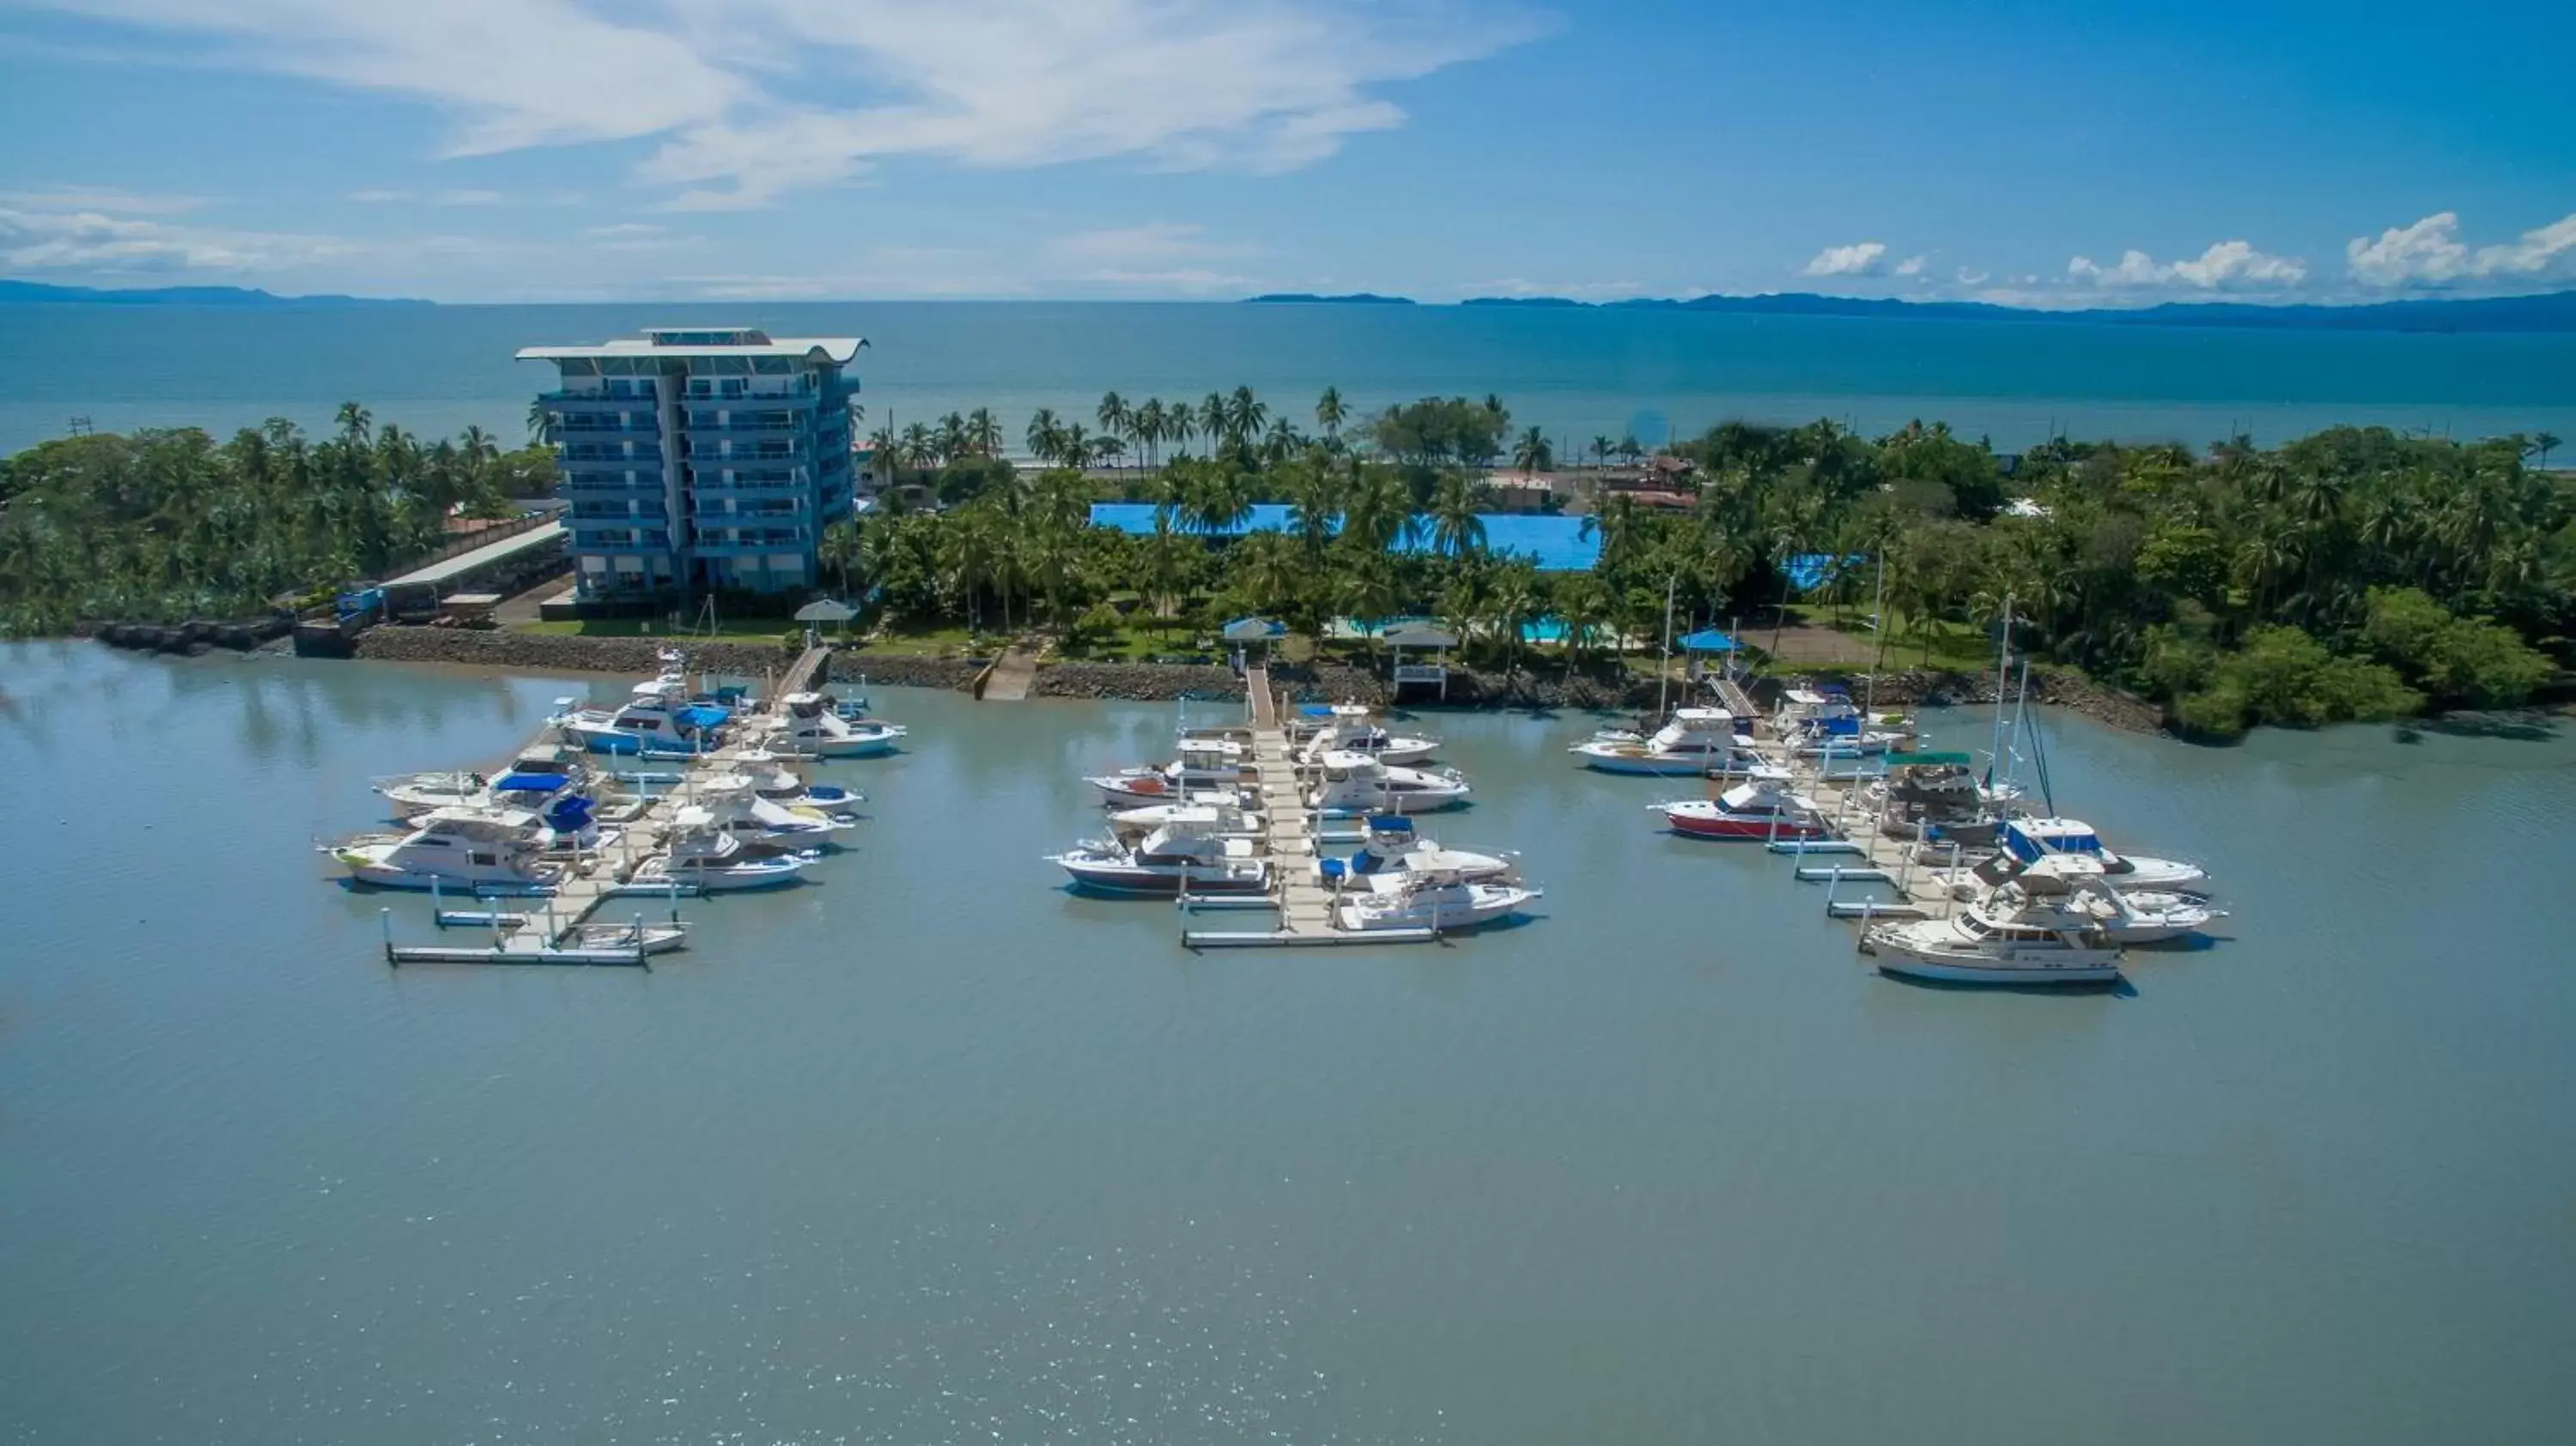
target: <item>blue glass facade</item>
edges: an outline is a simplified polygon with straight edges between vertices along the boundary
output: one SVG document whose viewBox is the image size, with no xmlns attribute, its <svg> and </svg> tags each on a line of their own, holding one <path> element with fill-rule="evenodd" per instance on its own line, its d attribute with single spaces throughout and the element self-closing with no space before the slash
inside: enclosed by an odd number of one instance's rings
<svg viewBox="0 0 2576 1446">
<path fill-rule="evenodd" d="M 673 597 L 715 589 L 786 592 L 813 588 L 819 579 L 819 543 L 827 527 L 852 515 L 854 488 L 849 404 L 860 385 L 848 368 L 862 343 L 855 339 L 774 339 L 746 327 L 648 331 L 643 338 L 589 346 L 528 348 L 519 357 L 556 365 L 560 387 L 540 395 L 555 452 L 580 596 L 591 599 Z"/>
</svg>

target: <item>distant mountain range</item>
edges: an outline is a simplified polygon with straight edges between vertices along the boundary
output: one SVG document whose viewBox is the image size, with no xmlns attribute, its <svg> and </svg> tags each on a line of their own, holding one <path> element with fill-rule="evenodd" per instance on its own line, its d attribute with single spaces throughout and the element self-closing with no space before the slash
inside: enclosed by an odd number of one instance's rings
<svg viewBox="0 0 2576 1446">
<path fill-rule="evenodd" d="M 1709 295 L 1687 300 L 1641 299 L 1592 304 L 1561 297 L 1473 298 L 1461 306 L 1666 310 L 1762 315 L 1939 319 L 2097 325 L 2421 332 L 2576 332 L 2576 291 L 2514 297 L 2408 300 L 2358 305 L 2265 305 L 2218 302 L 2171 302 L 2148 307 L 2047 310 L 1974 302 L 1921 302 L 1794 293 L 1741 296 Z"/>
<path fill-rule="evenodd" d="M 405 299 L 355 297 L 343 295 L 280 296 L 263 290 L 221 286 L 193 286 L 140 289 L 103 289 L 0 279 L 0 304 L 35 303 L 102 305 L 229 307 L 233 308 L 429 306 L 431 302 Z"/>
<path fill-rule="evenodd" d="M 1417 304 L 1412 298 L 1365 293 L 1326 295 L 1306 293 L 1269 293 L 1246 298 L 1246 303 L 1263 304 L 1327 304 L 1346 305 L 1351 304 L 1412 306 Z"/>
</svg>

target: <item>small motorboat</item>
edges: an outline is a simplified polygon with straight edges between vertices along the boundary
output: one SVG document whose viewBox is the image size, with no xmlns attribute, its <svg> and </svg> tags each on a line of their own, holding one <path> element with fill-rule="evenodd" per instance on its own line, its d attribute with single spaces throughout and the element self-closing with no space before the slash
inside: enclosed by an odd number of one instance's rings
<svg viewBox="0 0 2576 1446">
<path fill-rule="evenodd" d="M 2116 943 L 2124 945 L 2148 945 L 2178 941 L 2204 931 L 2210 923 L 2226 915 L 2194 895 L 2176 892 L 2103 890 L 2097 897 L 2103 906 L 2096 911 L 2103 930 Z"/>
<path fill-rule="evenodd" d="M 1655 776 L 1731 775 L 1745 770 L 1759 762 L 1736 732 L 1732 715 L 1723 708 L 1685 707 L 1675 710 L 1668 722 L 1650 734 L 1618 729 L 1603 730 L 1570 749 L 1588 769 L 1615 774 Z"/>
<path fill-rule="evenodd" d="M 2117 941 L 2105 928 L 2094 891 L 2102 887 L 2099 869 L 2084 862 L 2052 861 L 2049 866 L 2026 868 L 1949 918 L 1877 924 L 1864 933 L 1860 950 L 1875 957 L 1882 972 L 1941 982 L 2020 985 L 2107 983 L 2119 978 L 2122 955 Z"/>
<path fill-rule="evenodd" d="M 1318 764 L 1326 753 L 1340 751 L 1365 754 L 1391 765 L 1410 765 L 1426 761 L 1438 751 L 1437 739 L 1393 733 L 1371 721 L 1371 710 L 1361 705 L 1347 703 L 1335 705 L 1310 705 L 1300 710 L 1305 720 L 1315 725 L 1298 750 L 1297 760 L 1310 765 Z"/>
<path fill-rule="evenodd" d="M 2189 888 L 2205 883 L 2208 875 L 2201 867 L 2177 860 L 2118 854 L 2108 849 L 2091 826 L 2076 819 L 2053 817 L 2007 820 L 1998 834 L 2003 851 L 2026 865 L 2051 855 L 2080 854 L 2098 861 L 2104 878 L 2113 889 L 2163 891 Z"/>
<path fill-rule="evenodd" d="M 1540 896 L 1540 891 L 1514 884 L 1469 881 L 1453 873 L 1410 871 L 1371 878 L 1367 891 L 1338 904 L 1333 913 L 1337 927 L 1354 933 L 1428 929 L 1446 931 L 1468 929 L 1511 916 Z"/>
<path fill-rule="evenodd" d="M 371 790 L 386 799 L 402 817 L 444 808 L 478 806 L 486 800 L 491 780 L 478 771 L 435 771 L 381 778 L 370 783 Z"/>
<path fill-rule="evenodd" d="M 1368 818 L 1366 836 L 1360 847 L 1346 858 L 1319 858 L 1314 865 L 1318 881 L 1336 889 L 1367 885 L 1376 878 L 1409 873 L 1451 876 L 1471 883 L 1509 881 L 1518 875 L 1516 858 L 1448 848 L 1418 834 L 1411 818 L 1381 815 Z"/>
<path fill-rule="evenodd" d="M 678 923 L 642 923 L 594 922 L 578 925 L 558 936 L 553 948 L 582 951 L 636 950 L 646 955 L 668 953 L 684 947 L 686 940 L 686 925 Z"/>
<path fill-rule="evenodd" d="M 1231 789 L 1241 784 L 1252 759 L 1248 750 L 1237 742 L 1210 738 L 1186 737 L 1179 742 L 1178 755 L 1169 765 L 1129 767 L 1112 774 L 1089 776 L 1084 780 L 1100 791 L 1110 805 L 1119 806 L 1178 801 L 1191 794 L 1210 789 Z"/>
<path fill-rule="evenodd" d="M 1079 889 L 1123 895 L 1174 896 L 1185 890 L 1192 894 L 1262 894 L 1270 885 L 1269 863 L 1254 853 L 1251 840 L 1214 833 L 1175 823 L 1160 827 L 1133 845 L 1110 839 L 1082 844 L 1048 859 L 1065 869 Z"/>
<path fill-rule="evenodd" d="M 855 720 L 841 716 L 827 695 L 810 691 L 786 695 L 763 740 L 766 747 L 794 756 L 841 759 L 884 756 L 893 752 L 909 730 L 903 726 L 864 716 Z"/>
<path fill-rule="evenodd" d="M 1649 807 L 1661 816 L 1674 833 L 1697 838 L 1728 839 L 1802 839 L 1823 837 L 1832 831 L 1814 800 L 1792 791 L 1792 776 L 1785 770 L 1766 765 L 1755 770 L 1745 782 L 1734 785 L 1715 798 L 1658 803 Z"/>
<path fill-rule="evenodd" d="M 543 819 L 529 811 L 450 808 L 435 811 L 403 834 L 363 835 L 327 849 L 356 883 L 385 888 L 412 890 L 450 889 L 478 895 L 531 896 L 551 894 L 567 876 L 563 865 L 543 858 L 549 832 Z"/>
<path fill-rule="evenodd" d="M 1365 754 L 1330 751 L 1317 760 L 1317 780 L 1308 793 L 1308 806 L 1327 817 L 1351 817 L 1378 814 L 1416 814 L 1459 806 L 1467 802 L 1471 789 L 1462 775 L 1453 769 L 1432 770 L 1390 765 Z"/>
</svg>

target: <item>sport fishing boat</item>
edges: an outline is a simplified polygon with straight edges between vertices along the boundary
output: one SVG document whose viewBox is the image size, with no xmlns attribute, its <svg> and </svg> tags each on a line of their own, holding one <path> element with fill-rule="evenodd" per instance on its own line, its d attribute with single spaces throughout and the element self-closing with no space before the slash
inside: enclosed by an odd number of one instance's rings
<svg viewBox="0 0 2576 1446">
<path fill-rule="evenodd" d="M 1723 708 L 1685 707 L 1675 710 L 1668 721 L 1649 735 L 1632 730 L 1606 729 L 1570 749 L 1588 768 L 1607 773 L 1650 776 L 1739 775 L 1759 762 L 1736 732 L 1732 715 Z"/>
<path fill-rule="evenodd" d="M 2204 931 L 2211 922 L 2226 915 L 2190 894 L 2160 891 L 2125 892 L 2106 888 L 2099 896 L 2109 905 L 2102 913 L 2102 929 L 2116 943 L 2124 945 L 2150 945 L 2183 939 Z"/>
<path fill-rule="evenodd" d="M 1829 759 L 1876 757 L 1911 745 L 1913 733 L 1897 714 L 1873 722 L 1852 702 L 1847 691 L 1838 685 L 1825 684 L 1787 690 L 1772 721 L 1775 732 L 1800 756 Z"/>
<path fill-rule="evenodd" d="M 1861 952 L 1875 956 L 1882 972 L 1941 982 L 2025 985 L 2106 983 L 2119 978 L 2122 954 L 2090 900 L 2083 868 L 2026 870 L 1946 919 L 1875 924 L 1862 936 Z"/>
<path fill-rule="evenodd" d="M 1395 734 L 1371 721 L 1371 711 L 1362 705 L 1348 703 L 1336 705 L 1310 705 L 1300 710 L 1306 720 L 1316 725 L 1297 751 L 1298 762 L 1316 765 L 1325 753 L 1337 751 L 1364 753 L 1390 765 L 1409 765 L 1426 761 L 1438 751 L 1438 740 L 1425 737 Z"/>
<path fill-rule="evenodd" d="M 855 819 L 857 807 L 865 801 L 863 794 L 834 785 L 810 782 L 791 767 L 764 755 L 745 755 L 738 764 L 760 798 L 788 809 L 812 809 L 838 819 Z"/>
<path fill-rule="evenodd" d="M 1517 877 L 1518 865 L 1513 857 L 1451 849 L 1418 834 L 1411 818 L 1384 815 L 1369 817 L 1363 845 L 1347 858 L 1319 858 L 1315 865 L 1317 879 L 1329 887 L 1342 888 L 1401 873 L 1450 875 L 1471 883 L 1509 881 Z"/>
<path fill-rule="evenodd" d="M 1388 765 L 1369 755 L 1346 752 L 1328 752 L 1317 761 L 1317 780 L 1307 795 L 1309 806 L 1327 817 L 1349 817 L 1383 813 L 1415 814 L 1460 806 L 1467 801 L 1470 789 L 1463 776 L 1453 769 L 1433 770 Z"/>
<path fill-rule="evenodd" d="M 2053 817 L 2008 820 L 2001 828 L 1998 841 L 2006 854 L 2027 864 L 2057 853 L 2087 855 L 2100 864 L 2104 879 L 2114 890 L 2186 890 L 2207 881 L 2204 869 L 2182 861 L 2114 853 L 2104 845 L 2092 827 L 2076 819 Z"/>
<path fill-rule="evenodd" d="M 853 828 L 855 824 L 818 808 L 784 805 L 762 796 L 753 777 L 731 773 L 709 776 L 690 785 L 682 815 L 685 819 L 693 810 L 705 814 L 705 821 L 749 844 L 829 847 L 834 834 Z"/>
<path fill-rule="evenodd" d="M 1958 843 L 1969 849 L 1993 849 L 2001 821 L 1995 808 L 1999 800 L 1974 774 L 1969 753 L 1918 753 L 1887 754 L 1884 779 L 1865 787 L 1876 809 L 1880 833 L 1891 838 Z"/>
<path fill-rule="evenodd" d="M 1339 928 L 1355 933 L 1427 929 L 1449 931 L 1471 928 L 1509 917 L 1540 896 L 1540 891 L 1515 884 L 1469 881 L 1452 872 L 1410 871 L 1369 878 L 1365 892 L 1349 896 L 1334 909 L 1334 921 Z"/>
<path fill-rule="evenodd" d="M 1175 896 L 1185 889 L 1192 894 L 1262 894 L 1270 883 L 1269 862 L 1253 853 L 1252 841 L 1173 823 L 1158 828 L 1133 845 L 1112 840 L 1087 842 L 1048 859 L 1065 869 L 1079 889 L 1124 895 Z"/>
<path fill-rule="evenodd" d="M 765 746 L 790 755 L 834 759 L 884 756 L 893 752 L 909 730 L 903 726 L 867 717 L 851 720 L 840 715 L 827 695 L 811 692 L 788 694 L 780 700 L 782 710 L 770 724 L 763 741 Z"/>
<path fill-rule="evenodd" d="M 1113 774 L 1090 776 L 1085 779 L 1114 806 L 1176 801 L 1191 793 L 1221 788 L 1232 789 L 1241 784 L 1251 763 L 1250 751 L 1235 741 L 1201 737 L 1182 737 L 1175 760 L 1167 765 L 1130 767 Z"/>
<path fill-rule="evenodd" d="M 378 887 L 410 890 L 453 889 L 474 894 L 525 896 L 551 894 L 567 875 L 563 866 L 542 857 L 548 841 L 545 821 L 529 811 L 450 808 L 434 811 L 406 833 L 359 836 L 328 850 L 355 882 Z"/>
<path fill-rule="evenodd" d="M 1259 810 L 1243 806 L 1235 794 L 1221 799 L 1153 804 L 1113 810 L 1110 815 L 1113 834 L 1121 840 L 1138 840 L 1166 826 L 1222 835 L 1255 836 L 1264 828 L 1264 816 Z"/>
<path fill-rule="evenodd" d="M 692 757 L 720 746 L 722 729 L 732 716 L 728 708 L 690 701 L 684 681 L 675 673 L 666 673 L 659 678 L 635 685 L 626 704 L 613 710 L 575 707 L 571 698 L 557 700 L 563 709 L 551 720 L 566 743 L 598 753 L 659 758 Z"/>
<path fill-rule="evenodd" d="M 1650 804 L 1675 833 L 1693 837 L 1727 839 L 1796 839 L 1824 837 L 1831 830 L 1814 799 L 1792 792 L 1792 778 L 1788 771 L 1767 765 L 1754 771 L 1747 781 L 1732 786 L 1714 798 Z"/>
<path fill-rule="evenodd" d="M 690 805 L 679 810 L 663 851 L 644 859 L 620 892 L 645 893 L 673 885 L 703 893 L 764 889 L 792 884 L 821 855 L 816 851 L 790 852 L 749 844 L 730 830 L 721 827 L 705 809 Z"/>
</svg>

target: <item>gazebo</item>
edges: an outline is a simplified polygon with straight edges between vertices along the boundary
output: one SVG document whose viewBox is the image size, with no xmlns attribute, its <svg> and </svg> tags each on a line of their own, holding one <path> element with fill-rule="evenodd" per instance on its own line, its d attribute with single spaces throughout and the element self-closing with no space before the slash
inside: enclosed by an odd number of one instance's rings
<svg viewBox="0 0 2576 1446">
<path fill-rule="evenodd" d="M 1380 641 L 1388 649 L 1392 665 L 1392 682 L 1398 692 L 1408 685 L 1433 685 L 1445 701 L 1447 671 L 1446 652 L 1460 644 L 1458 636 L 1430 624 L 1412 623 L 1391 628 L 1381 635 Z M 1430 653 L 1430 662 L 1407 663 L 1402 653 L 1409 648 Z"/>
<path fill-rule="evenodd" d="M 1247 616 L 1228 621 L 1221 630 L 1221 637 L 1229 646 L 1234 667 L 1239 671 L 1246 666 L 1248 649 L 1257 644 L 1266 649 L 1272 643 L 1286 636 L 1288 630 L 1284 622 L 1255 616 Z"/>
<path fill-rule="evenodd" d="M 1693 632 L 1677 640 L 1686 656 L 1686 679 L 1696 682 L 1708 670 L 1703 657 L 1716 659 L 1724 672 L 1723 663 L 1741 647 L 1737 640 L 1725 632 L 1710 628 Z"/>
<path fill-rule="evenodd" d="M 859 614 L 857 609 L 835 599 L 823 598 L 803 605 L 793 615 L 794 620 L 807 624 L 807 638 L 809 646 L 819 640 L 819 633 L 814 625 L 822 623 L 836 623 L 846 632 L 846 622 Z"/>
</svg>

